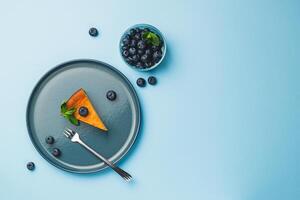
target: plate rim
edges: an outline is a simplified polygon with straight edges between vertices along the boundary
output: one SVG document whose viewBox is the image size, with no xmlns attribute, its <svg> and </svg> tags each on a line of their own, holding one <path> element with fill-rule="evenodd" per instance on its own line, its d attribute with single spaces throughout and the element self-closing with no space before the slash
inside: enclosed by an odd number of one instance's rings
<svg viewBox="0 0 300 200">
<path fill-rule="evenodd" d="M 77 174 L 89 174 L 99 172 L 109 167 L 106 165 L 97 169 L 93 169 L 85 171 L 80 171 L 76 170 L 68 169 L 54 162 L 45 155 L 40 149 L 34 140 L 32 134 L 29 121 L 30 110 L 31 104 L 35 95 L 35 94 L 45 79 L 50 75 L 55 72 L 66 67 L 66 65 L 78 62 L 90 62 L 106 66 L 107 67 L 121 76 L 125 80 L 132 91 L 136 101 L 137 113 L 137 127 L 134 135 L 128 145 L 122 153 L 116 159 L 110 162 L 116 163 L 120 161 L 129 151 L 135 143 L 140 130 L 141 122 L 141 108 L 139 99 L 137 93 L 132 84 L 129 80 L 121 71 L 109 64 L 105 62 L 94 59 L 83 58 L 79 59 L 74 59 L 67 61 L 61 63 L 55 66 L 42 75 L 34 86 L 30 94 L 29 98 L 27 102 L 26 111 L 26 122 L 27 132 L 34 147 L 45 160 L 52 165 L 64 171 L 65 171 Z"/>
</svg>

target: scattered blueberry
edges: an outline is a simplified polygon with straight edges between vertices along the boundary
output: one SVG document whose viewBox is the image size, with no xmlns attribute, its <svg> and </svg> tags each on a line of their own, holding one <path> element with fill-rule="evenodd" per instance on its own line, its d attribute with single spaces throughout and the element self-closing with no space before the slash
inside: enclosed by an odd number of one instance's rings
<svg viewBox="0 0 300 200">
<path fill-rule="evenodd" d="M 32 162 L 28 162 L 26 166 L 27 166 L 27 169 L 31 171 L 35 169 L 35 164 Z"/>
<path fill-rule="evenodd" d="M 83 106 L 79 108 L 79 115 L 83 117 L 86 117 L 88 114 L 89 113 L 88 108 L 87 108 Z"/>
<path fill-rule="evenodd" d="M 89 29 L 89 32 L 90 36 L 94 37 L 98 36 L 98 30 L 95 28 L 93 27 Z"/>
<path fill-rule="evenodd" d="M 52 155 L 56 157 L 59 157 L 61 155 L 61 151 L 57 148 L 54 148 L 52 151 Z"/>
<path fill-rule="evenodd" d="M 112 101 L 116 99 L 117 95 L 115 91 L 111 90 L 109 90 L 106 94 L 107 99 L 111 100 Z"/>
<path fill-rule="evenodd" d="M 48 138 L 47 136 L 45 140 L 47 144 L 53 144 L 55 140 L 54 139 L 52 136 L 48 136 Z"/>
<path fill-rule="evenodd" d="M 142 78 L 138 78 L 136 82 L 139 87 L 145 87 L 146 83 L 145 79 Z"/>
<path fill-rule="evenodd" d="M 148 79 L 148 83 L 151 85 L 155 85 L 157 82 L 157 81 L 156 77 L 152 76 L 151 75 Z"/>
</svg>

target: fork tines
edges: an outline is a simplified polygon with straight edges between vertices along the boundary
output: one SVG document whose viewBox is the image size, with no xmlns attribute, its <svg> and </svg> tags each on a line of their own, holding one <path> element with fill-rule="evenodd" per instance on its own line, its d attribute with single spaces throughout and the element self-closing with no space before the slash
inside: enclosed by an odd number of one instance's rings
<svg viewBox="0 0 300 200">
<path fill-rule="evenodd" d="M 67 127 L 64 131 L 64 134 L 66 137 L 71 139 L 74 135 L 74 134 L 73 130 L 72 130 L 68 128 Z"/>
</svg>

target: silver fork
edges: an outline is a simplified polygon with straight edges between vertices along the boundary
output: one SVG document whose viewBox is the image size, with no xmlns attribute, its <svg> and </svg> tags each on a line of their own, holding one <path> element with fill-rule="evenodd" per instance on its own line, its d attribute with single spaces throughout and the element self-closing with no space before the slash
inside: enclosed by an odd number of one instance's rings
<svg viewBox="0 0 300 200">
<path fill-rule="evenodd" d="M 129 181 L 133 178 L 132 177 L 131 175 L 120 168 L 116 166 L 112 163 L 109 161 L 104 157 L 98 153 L 93 149 L 83 142 L 80 138 L 79 134 L 76 132 L 68 128 L 67 127 L 64 131 L 64 135 L 72 141 L 72 142 L 81 144 L 82 146 L 92 153 L 97 157 L 101 159 L 102 161 L 110 167 L 116 172 L 124 179 L 127 181 Z"/>
</svg>

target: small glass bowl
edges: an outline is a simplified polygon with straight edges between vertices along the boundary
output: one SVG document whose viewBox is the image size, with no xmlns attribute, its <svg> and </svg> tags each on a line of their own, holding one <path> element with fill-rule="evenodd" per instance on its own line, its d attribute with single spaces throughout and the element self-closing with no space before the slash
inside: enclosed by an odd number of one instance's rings
<svg viewBox="0 0 300 200">
<path fill-rule="evenodd" d="M 132 68 L 139 71 L 147 71 L 151 70 L 155 68 L 162 62 L 165 57 L 167 48 L 166 43 L 166 41 L 162 33 L 155 27 L 151 25 L 147 24 L 137 24 L 128 28 L 123 34 L 120 40 L 119 44 L 119 48 L 120 54 L 125 63 Z M 162 41 L 163 42 L 163 46 L 161 47 L 162 55 L 161 59 L 156 63 L 152 66 L 148 68 L 139 68 L 135 66 L 133 66 L 126 62 L 125 58 L 122 55 L 122 42 L 126 35 L 129 34 L 129 31 L 134 28 L 138 28 L 142 29 L 147 28 L 152 32 L 158 35 Z"/>
</svg>

